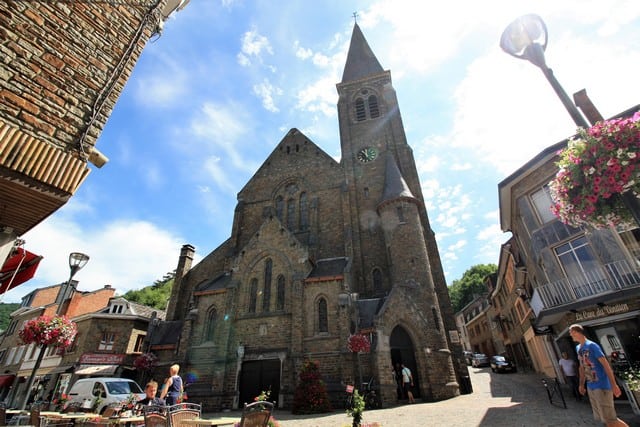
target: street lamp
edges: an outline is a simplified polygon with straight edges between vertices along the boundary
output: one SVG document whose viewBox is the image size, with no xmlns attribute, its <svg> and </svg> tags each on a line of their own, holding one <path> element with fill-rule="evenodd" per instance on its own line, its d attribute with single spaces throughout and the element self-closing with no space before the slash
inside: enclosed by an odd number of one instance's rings
<svg viewBox="0 0 640 427">
<path fill-rule="evenodd" d="M 574 121 L 577 126 L 585 128 L 590 127 L 554 76 L 552 70 L 546 65 L 544 53 L 548 40 L 548 35 L 546 26 L 540 17 L 534 14 L 529 14 L 516 19 L 504 31 L 500 40 L 500 46 L 507 53 L 517 58 L 527 60 L 540 68 Z"/>
<path fill-rule="evenodd" d="M 506 27 L 500 39 L 500 46 L 505 52 L 517 58 L 527 60 L 540 68 L 574 121 L 578 127 L 588 128 L 590 126 L 554 76 L 552 70 L 546 65 L 544 53 L 548 40 L 547 28 L 543 21 L 538 15 L 530 14 L 519 17 Z M 632 215 L 637 225 L 640 226 L 640 200 L 630 191 L 626 191 L 615 197 L 620 197 L 623 202 Z"/>
<path fill-rule="evenodd" d="M 56 315 L 60 315 L 62 312 L 63 303 L 67 298 L 71 296 L 74 290 L 72 283 L 72 280 L 76 273 L 86 265 L 89 259 L 88 255 L 78 252 L 72 252 L 69 256 L 69 261 L 70 275 L 66 283 L 62 284 L 56 299 L 57 306 Z M 22 411 L 26 408 L 31 392 L 36 375 L 48 346 L 44 343 L 41 347 L 26 388 L 26 394 L 21 407 Z"/>
</svg>

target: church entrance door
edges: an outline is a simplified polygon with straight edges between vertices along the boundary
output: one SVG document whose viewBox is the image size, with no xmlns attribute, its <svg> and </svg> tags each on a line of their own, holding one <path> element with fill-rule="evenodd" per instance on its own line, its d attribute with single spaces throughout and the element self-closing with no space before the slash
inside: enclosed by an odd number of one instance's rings
<svg viewBox="0 0 640 427">
<path fill-rule="evenodd" d="M 414 386 L 412 392 L 414 397 L 416 398 L 420 397 L 420 381 L 417 368 L 413 343 L 407 331 L 401 326 L 396 326 L 393 330 L 390 337 L 391 359 L 394 367 L 399 362 L 410 369 L 414 380 Z"/>
<path fill-rule="evenodd" d="M 239 408 L 243 408 L 244 404 L 253 402 L 255 397 L 263 391 L 271 390 L 270 401 L 278 402 L 279 391 L 280 387 L 280 372 L 281 364 L 279 359 L 269 360 L 247 361 L 243 362 L 239 380 L 240 394 Z"/>
</svg>

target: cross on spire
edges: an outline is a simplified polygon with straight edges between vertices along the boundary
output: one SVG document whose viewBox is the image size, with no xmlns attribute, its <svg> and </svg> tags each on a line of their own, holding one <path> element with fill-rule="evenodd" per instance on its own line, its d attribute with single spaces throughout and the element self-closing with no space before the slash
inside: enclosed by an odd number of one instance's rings
<svg viewBox="0 0 640 427">
<path fill-rule="evenodd" d="M 352 17 L 353 15 L 354 21 L 354 23 L 357 23 L 357 19 L 359 15 L 358 14 L 357 12 L 353 12 Z"/>
</svg>

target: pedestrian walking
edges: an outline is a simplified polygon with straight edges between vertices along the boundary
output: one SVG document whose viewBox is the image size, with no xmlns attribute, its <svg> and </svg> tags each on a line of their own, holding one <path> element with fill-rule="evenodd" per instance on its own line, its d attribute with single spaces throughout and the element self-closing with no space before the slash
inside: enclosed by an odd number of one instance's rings
<svg viewBox="0 0 640 427">
<path fill-rule="evenodd" d="M 403 364 L 401 364 L 402 368 L 403 386 L 404 392 L 408 399 L 408 403 L 411 404 L 415 403 L 414 397 L 412 392 L 412 388 L 414 385 L 412 374 L 410 369 Z"/>
<path fill-rule="evenodd" d="M 183 391 L 184 391 L 182 378 L 178 375 L 179 373 L 180 366 L 174 363 L 169 369 L 170 377 L 166 379 L 165 383 L 160 396 L 160 399 L 165 399 L 166 405 L 170 406 L 180 402 Z"/>
<path fill-rule="evenodd" d="M 561 352 L 561 358 L 558 362 L 565 381 L 571 388 L 574 398 L 579 401 L 581 400 L 581 396 L 579 392 L 579 382 L 577 369 L 577 365 L 575 360 L 569 358 L 567 352 Z"/>
<path fill-rule="evenodd" d="M 612 369 L 599 345 L 587 339 L 582 326 L 578 324 L 574 324 L 569 327 L 569 332 L 573 340 L 578 343 L 576 350 L 580 364 L 579 371 L 579 391 L 583 396 L 587 390 L 593 413 L 595 419 L 603 422 L 608 427 L 629 427 L 626 423 L 618 418 L 616 412 L 613 398 L 621 396 L 621 391 L 616 382 Z"/>
</svg>

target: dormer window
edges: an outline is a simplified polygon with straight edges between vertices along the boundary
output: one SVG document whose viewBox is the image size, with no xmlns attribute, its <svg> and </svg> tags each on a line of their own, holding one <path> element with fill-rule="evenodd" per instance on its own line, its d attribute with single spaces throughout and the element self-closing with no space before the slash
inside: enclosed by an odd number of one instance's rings
<svg viewBox="0 0 640 427">
<path fill-rule="evenodd" d="M 122 314 L 124 311 L 125 306 L 122 304 L 114 304 L 111 306 L 110 313 L 115 314 Z"/>
</svg>

